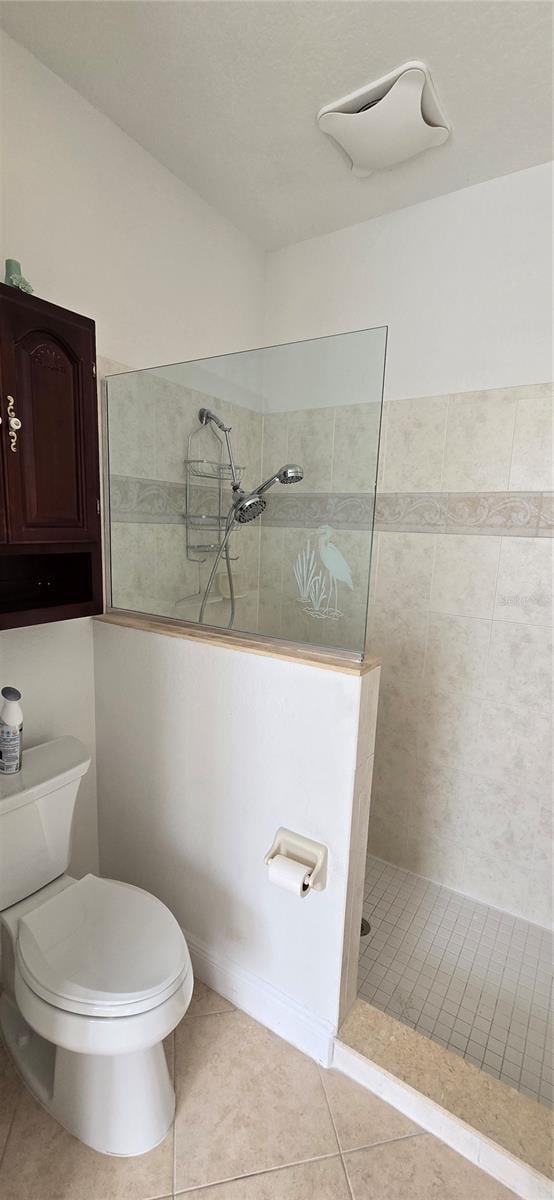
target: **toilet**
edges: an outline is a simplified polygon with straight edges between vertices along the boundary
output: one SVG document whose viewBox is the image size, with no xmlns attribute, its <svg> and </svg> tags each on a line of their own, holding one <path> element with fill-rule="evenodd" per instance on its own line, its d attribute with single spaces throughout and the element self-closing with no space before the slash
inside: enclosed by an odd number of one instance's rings
<svg viewBox="0 0 554 1200">
<path fill-rule="evenodd" d="M 190 1004 L 194 977 L 187 944 L 177 921 L 163 903 L 139 887 L 90 875 L 78 880 L 65 874 L 70 856 L 72 818 L 80 781 L 91 763 L 87 749 L 76 739 L 67 735 L 24 752 L 21 772 L 0 777 L 0 887 L 1 977 L 0 1030 L 6 1046 L 22 1078 L 36 1098 L 69 1132 L 99 1152 L 127 1156 L 144 1154 L 162 1140 L 174 1121 L 175 1097 L 162 1042 L 181 1020 Z"/>
</svg>

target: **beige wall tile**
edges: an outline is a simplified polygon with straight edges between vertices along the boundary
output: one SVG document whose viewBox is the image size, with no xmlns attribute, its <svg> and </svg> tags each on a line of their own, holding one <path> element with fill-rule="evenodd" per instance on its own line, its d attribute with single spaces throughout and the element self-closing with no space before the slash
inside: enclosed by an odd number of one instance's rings
<svg viewBox="0 0 554 1200">
<path fill-rule="evenodd" d="M 444 461 L 443 484 L 444 491 L 490 491 L 506 489 L 508 485 L 515 420 L 516 402 L 514 395 L 509 391 L 499 395 L 496 391 L 451 396 L 449 401 Z"/>
<path fill-rule="evenodd" d="M 375 592 L 376 601 L 390 607 L 399 607 L 427 609 L 429 602 L 435 545 L 435 535 L 408 533 L 379 533 L 379 554 Z"/>
<path fill-rule="evenodd" d="M 154 531 L 156 550 L 156 565 L 157 593 L 163 601 L 175 603 L 198 590 L 198 565 L 188 560 L 186 553 L 186 531 L 184 525 L 169 524 L 157 524 L 151 527 Z"/>
<path fill-rule="evenodd" d="M 437 613 L 429 613 L 424 672 L 424 685 L 441 692 L 462 691 L 472 695 L 481 688 L 485 670 L 491 627 L 490 621 L 480 618 L 460 617 Z"/>
<path fill-rule="evenodd" d="M 427 833 L 421 833 L 415 827 L 407 832 L 405 839 L 405 861 L 402 865 L 411 871 L 434 882 L 442 884 L 455 890 L 460 890 L 464 876 L 465 854 L 465 843 L 456 838 L 450 839 L 442 833 L 437 836 Z"/>
<path fill-rule="evenodd" d="M 131 373 L 115 379 L 108 385 L 108 401 L 107 405 L 110 473 L 138 477 L 153 478 L 155 467 L 155 410 L 151 400 L 148 373 Z"/>
<path fill-rule="evenodd" d="M 548 715 L 552 713 L 552 635 L 550 630 L 541 627 L 496 620 L 492 626 L 492 635 L 488 659 L 484 689 L 484 696 L 487 701 L 498 704 L 505 704 L 516 709 L 531 706 Z"/>
<path fill-rule="evenodd" d="M 156 579 L 157 575 L 155 534 L 156 526 L 149 524 L 113 523 L 111 530 L 111 570 L 113 605 L 123 607 L 121 597 L 156 595 Z"/>
<path fill-rule="evenodd" d="M 152 391 L 151 401 L 154 411 L 155 433 L 155 450 L 152 477 L 157 479 L 183 483 L 185 479 L 185 461 L 188 451 L 188 436 L 198 425 L 198 405 L 189 391 L 163 380 L 158 380 Z"/>
<path fill-rule="evenodd" d="M 375 404 L 337 406 L 335 410 L 335 417 L 331 490 L 339 492 L 372 492 L 375 486 L 379 435 L 380 413 L 380 405 Z"/>
<path fill-rule="evenodd" d="M 437 535 L 437 545 L 432 584 L 430 606 L 433 611 L 461 616 L 486 618 L 492 616 L 501 539 L 497 537 L 485 537 L 477 538 L 470 535 Z"/>
<path fill-rule="evenodd" d="M 551 627 L 552 617 L 553 542 L 548 538 L 503 538 L 494 612 L 494 619 Z"/>
<path fill-rule="evenodd" d="M 521 787 L 544 786 L 552 779 L 552 725 L 551 718 L 530 707 L 515 709 L 506 706 L 484 703 L 480 721 L 479 736 L 474 743 L 473 754 L 467 756 L 465 761 L 468 770 L 474 770 L 481 775 L 501 779 L 513 775 L 518 778 Z"/>
<path fill-rule="evenodd" d="M 450 840 L 455 838 L 463 840 L 467 835 L 468 799 L 461 787 L 460 771 L 427 762 L 418 762 L 414 773 L 411 812 L 411 823 L 414 834 L 420 839 L 429 837 L 437 841 L 443 838 Z"/>
<path fill-rule="evenodd" d="M 426 762 L 438 765 L 462 768 L 474 750 L 478 733 L 481 708 L 480 698 L 466 695 L 459 691 L 442 692 L 434 689 L 425 689 L 422 694 L 418 710 L 418 755 Z"/>
<path fill-rule="evenodd" d="M 446 418 L 448 398 L 444 396 L 387 402 L 386 407 L 386 446 L 382 481 L 379 485 L 384 492 L 429 492 L 441 490 Z"/>
<path fill-rule="evenodd" d="M 334 414 L 334 409 L 313 409 L 288 413 L 287 430 L 287 461 L 301 465 L 304 470 L 304 478 L 302 482 L 293 486 L 307 492 L 330 491 L 331 480 Z"/>
<path fill-rule="evenodd" d="M 511 490 L 552 490 L 554 485 L 553 476 L 553 439 L 554 405 L 552 396 L 534 396 L 518 400 L 509 484 Z"/>
<path fill-rule="evenodd" d="M 489 848 L 474 842 L 467 847 L 463 877 L 460 885 L 465 894 L 482 902 L 504 910 L 515 916 L 520 916 L 532 921 L 530 894 L 530 872 L 525 868 L 510 860 L 505 855 L 493 855 Z M 542 897 L 541 911 L 544 912 L 545 897 Z M 509 887 L 505 886 L 507 872 L 509 876 Z"/>
<path fill-rule="evenodd" d="M 540 789 L 529 780 L 522 788 L 522 779 L 507 775 L 501 779 L 493 779 L 482 776 L 460 774 L 460 795 L 467 805 L 468 821 L 466 833 L 469 859 L 472 854 L 478 856 L 481 862 L 486 858 L 490 863 L 490 869 L 497 881 L 497 889 L 502 889 L 502 894 L 506 894 L 505 871 L 518 864 L 525 867 L 533 867 L 536 832 L 541 803 Z"/>
<path fill-rule="evenodd" d="M 287 413 L 263 414 L 262 423 L 262 475 L 264 479 L 268 477 L 287 461 Z"/>
</svg>

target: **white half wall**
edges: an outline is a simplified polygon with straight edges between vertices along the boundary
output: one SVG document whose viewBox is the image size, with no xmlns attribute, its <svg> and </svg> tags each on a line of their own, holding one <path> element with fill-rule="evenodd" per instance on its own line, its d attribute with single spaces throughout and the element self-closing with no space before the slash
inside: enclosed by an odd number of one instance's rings
<svg viewBox="0 0 554 1200">
<path fill-rule="evenodd" d="M 268 256 L 264 340 L 269 344 L 388 324 L 389 328 L 385 395 L 389 400 L 543 382 L 552 378 L 552 164 L 543 164 L 276 251 Z M 359 184 L 370 188 L 371 179 Z"/>
<path fill-rule="evenodd" d="M 361 677 L 219 646 L 94 622 L 101 873 L 147 888 L 168 904 L 185 931 L 198 972 L 253 1015 L 316 1057 L 328 1061 L 332 1032 L 337 1029 L 361 690 Z M 264 857 L 281 824 L 329 846 L 328 880 L 325 890 L 302 899 L 269 884 Z"/>
</svg>

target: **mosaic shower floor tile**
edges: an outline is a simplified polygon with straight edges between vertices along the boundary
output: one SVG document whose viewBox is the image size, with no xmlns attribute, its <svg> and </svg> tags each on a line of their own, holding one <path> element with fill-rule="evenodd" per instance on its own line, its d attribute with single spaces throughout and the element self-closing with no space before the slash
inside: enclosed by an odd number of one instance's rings
<svg viewBox="0 0 554 1200">
<path fill-rule="evenodd" d="M 370 934 L 361 939 L 358 984 L 359 995 L 371 1004 L 457 1053 L 481 1069 L 544 1104 L 553 1106 L 552 935 L 549 931 L 478 902 L 379 859 L 368 859 L 363 913 L 370 924 Z"/>
</svg>

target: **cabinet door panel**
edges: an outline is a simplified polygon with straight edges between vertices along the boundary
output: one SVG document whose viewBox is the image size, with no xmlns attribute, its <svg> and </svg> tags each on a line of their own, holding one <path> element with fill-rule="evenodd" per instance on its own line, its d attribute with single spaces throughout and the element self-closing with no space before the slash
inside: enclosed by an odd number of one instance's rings
<svg viewBox="0 0 554 1200">
<path fill-rule="evenodd" d="M 14 543 L 73 542 L 94 540 L 98 534 L 97 497 L 98 491 L 97 468 L 96 392 L 94 377 L 94 337 L 89 322 L 49 306 L 50 311 L 36 313 L 32 304 L 2 304 L 3 352 L 10 392 L 4 392 L 4 455 L 7 475 L 9 540 Z M 10 428 L 10 413 L 21 425 L 16 429 Z"/>
</svg>

